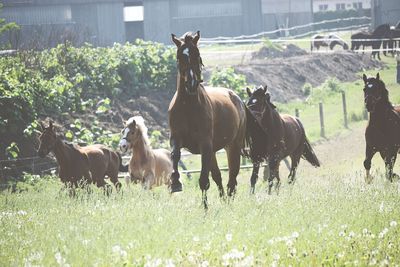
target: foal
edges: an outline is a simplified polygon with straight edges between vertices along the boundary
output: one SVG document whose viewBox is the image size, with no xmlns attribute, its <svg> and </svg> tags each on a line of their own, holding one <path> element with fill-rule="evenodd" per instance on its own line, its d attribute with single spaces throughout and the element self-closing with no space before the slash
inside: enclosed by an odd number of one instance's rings
<svg viewBox="0 0 400 267">
<path fill-rule="evenodd" d="M 139 116 L 134 116 L 127 121 L 125 127 L 122 131 L 122 137 L 120 141 L 120 148 L 122 152 L 127 152 L 128 148 L 132 150 L 132 156 L 129 163 L 129 172 L 133 181 L 140 181 L 145 189 L 150 189 L 154 186 L 159 186 L 163 184 L 169 185 L 170 177 L 173 169 L 169 151 L 165 149 L 152 149 L 149 142 L 147 134 L 147 127 L 145 126 L 143 117 Z"/>
<path fill-rule="evenodd" d="M 41 123 L 42 132 L 39 138 L 40 142 L 38 153 L 40 157 L 44 157 L 52 151 L 55 155 L 59 168 L 59 176 L 64 184 L 69 187 L 75 188 L 94 183 L 99 187 L 104 187 L 106 184 L 105 180 L 105 175 L 109 176 L 118 191 L 122 185 L 118 180 L 118 172 L 123 170 L 121 156 L 117 153 L 104 146 L 99 144 L 82 147 L 75 144 L 68 144 L 62 141 L 61 139 L 54 130 L 52 122 L 50 120 L 49 127 L 44 127 Z"/>
<path fill-rule="evenodd" d="M 375 153 L 379 152 L 385 163 L 386 169 L 386 177 L 389 181 L 393 181 L 393 178 L 399 176 L 393 172 L 393 167 L 400 149 L 400 107 L 394 108 L 389 101 L 388 95 L 388 91 L 385 86 L 378 73 L 375 78 L 373 77 L 368 78 L 364 73 L 363 78 L 365 84 L 364 89 L 364 100 L 366 108 L 370 115 L 368 125 L 365 132 L 366 146 L 366 155 L 364 163 L 364 166 L 366 170 L 366 182 L 369 183 L 373 180 L 370 174 L 371 161 Z"/>
</svg>

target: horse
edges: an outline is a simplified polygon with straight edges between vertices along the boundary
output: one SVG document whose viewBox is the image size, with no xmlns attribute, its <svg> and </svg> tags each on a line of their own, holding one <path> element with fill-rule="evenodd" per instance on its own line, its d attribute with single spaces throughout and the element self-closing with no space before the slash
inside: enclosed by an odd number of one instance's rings
<svg viewBox="0 0 400 267">
<path fill-rule="evenodd" d="M 237 94 L 227 88 L 216 88 L 203 86 L 201 78 L 202 62 L 197 44 L 200 38 L 200 30 L 193 34 L 188 32 L 180 38 L 171 33 L 172 39 L 177 48 L 177 62 L 178 66 L 177 83 L 177 89 L 169 105 L 170 144 L 172 149 L 171 157 L 173 162 L 173 172 L 171 176 L 171 193 L 182 191 L 182 185 L 179 179 L 178 163 L 180 158 L 180 148 L 185 148 L 194 154 L 201 154 L 201 171 L 199 181 L 204 206 L 207 210 L 207 191 L 210 185 L 209 178 L 209 171 L 218 188 L 220 197 L 225 196 L 222 180 L 215 153 L 224 147 L 227 153 L 229 172 L 229 180 L 227 186 L 228 196 L 233 196 L 236 190 L 237 183 L 236 179 L 240 168 L 240 157 L 245 146 L 246 116 L 245 106 Z"/>
<path fill-rule="evenodd" d="M 42 132 L 39 137 L 40 144 L 38 151 L 38 155 L 43 158 L 51 152 L 55 155 L 59 168 L 59 176 L 62 182 L 68 187 L 74 188 L 81 187 L 94 183 L 99 187 L 105 188 L 107 184 L 105 181 L 105 176 L 108 176 L 118 191 L 120 190 L 121 184 L 118 180 L 118 171 L 126 171 L 126 167 L 122 165 L 122 160 L 120 154 L 115 152 L 103 145 L 98 144 L 81 147 L 78 145 L 64 142 L 54 129 L 52 120 L 47 128 L 41 123 Z"/>
<path fill-rule="evenodd" d="M 388 24 L 382 24 L 377 27 L 372 33 L 361 32 L 354 34 L 351 36 L 352 42 L 352 50 L 356 50 L 361 46 L 359 45 L 363 45 L 363 49 L 367 46 L 371 46 L 373 51 L 371 55 L 374 59 L 377 54 L 379 60 L 381 60 L 380 55 L 379 49 L 380 49 L 382 42 L 381 38 L 388 38 L 390 31 L 390 25 Z"/>
<path fill-rule="evenodd" d="M 347 44 L 342 38 L 335 34 L 323 35 L 321 35 L 317 34 L 312 37 L 311 44 L 311 50 L 312 52 L 315 47 L 318 51 L 321 46 L 324 47 L 329 47 L 330 50 L 333 50 L 336 45 L 337 45 L 341 46 L 344 50 L 348 50 L 349 48 Z"/>
<path fill-rule="evenodd" d="M 370 173 L 371 161 L 376 152 L 379 152 L 385 163 L 387 180 L 392 181 L 394 180 L 392 179 L 399 176 L 392 171 L 400 148 L 400 107 L 393 107 L 389 100 L 389 95 L 384 82 L 380 78 L 379 72 L 375 77 L 368 77 L 363 73 L 364 89 L 364 103 L 368 112 L 370 113 L 369 120 L 365 133 L 366 147 L 366 154 L 364 162 L 364 166 L 366 170 L 366 175 L 365 179 L 366 183 L 370 183 L 373 179 Z"/>
<path fill-rule="evenodd" d="M 163 184 L 169 185 L 169 179 L 172 172 L 172 162 L 170 158 L 170 151 L 163 149 L 152 149 L 147 135 L 147 127 L 146 127 L 142 116 L 133 116 L 125 124 L 125 126 L 121 132 L 123 134 L 119 144 L 120 150 L 125 154 L 130 148 L 132 151 L 132 156 L 129 163 L 129 171 L 132 181 L 141 183 L 144 189 L 151 189 L 155 186 L 159 186 Z"/>
<path fill-rule="evenodd" d="M 283 114 L 279 114 L 275 106 L 270 100 L 270 95 L 266 87 L 260 86 L 253 91 L 247 87 L 246 90 L 249 97 L 247 103 L 248 111 L 253 118 L 248 120 L 249 130 L 246 136 L 247 142 L 250 147 L 249 155 L 253 163 L 253 169 L 251 177 L 251 193 L 254 193 L 256 183 L 258 178 L 258 174 L 260 163 L 264 160 L 268 161 L 271 172 L 268 181 L 268 193 L 271 194 L 274 179 L 277 178 L 276 190 L 278 191 L 280 185 L 279 168 L 280 161 L 289 156 L 291 159 L 291 167 L 289 175 L 289 184 L 293 184 L 295 181 L 296 172 L 301 156 L 315 167 L 319 167 L 320 163 L 309 142 L 306 136 L 304 128 L 299 119 L 290 115 Z"/>
<path fill-rule="evenodd" d="M 399 48 L 400 46 L 400 25 L 395 26 L 397 27 L 391 27 L 389 32 L 386 37 L 388 40 L 383 41 L 383 46 L 384 50 L 383 53 L 386 57 L 386 52 L 390 52 L 394 57 L 395 53 L 395 49 Z"/>
</svg>

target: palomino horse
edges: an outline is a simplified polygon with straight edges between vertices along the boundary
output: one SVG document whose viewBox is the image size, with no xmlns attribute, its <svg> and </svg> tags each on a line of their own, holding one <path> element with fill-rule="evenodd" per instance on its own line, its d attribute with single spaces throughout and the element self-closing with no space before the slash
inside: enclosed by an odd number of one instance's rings
<svg viewBox="0 0 400 267">
<path fill-rule="evenodd" d="M 318 168 L 320 164 L 309 142 L 306 137 L 304 128 L 299 119 L 289 115 L 281 115 L 276 111 L 276 107 L 270 102 L 270 95 L 267 91 L 267 86 L 263 87 L 261 86 L 252 92 L 249 88 L 246 88 L 249 98 L 247 105 L 249 112 L 254 116 L 252 120 L 248 115 L 248 120 L 249 130 L 246 137 L 250 147 L 249 155 L 253 162 L 253 172 L 251 178 L 251 192 L 254 193 L 255 186 L 258 177 L 259 165 L 264 159 L 268 160 L 271 173 L 269 179 L 269 187 L 268 192 L 271 193 L 274 177 L 277 181 L 276 188 L 278 189 L 280 184 L 279 169 L 279 165 L 281 160 L 288 156 L 291 158 L 291 167 L 289 177 L 289 183 L 294 183 L 297 167 L 301 157 L 305 158 L 309 163 Z"/>
<path fill-rule="evenodd" d="M 172 163 L 170 157 L 170 151 L 163 149 L 152 149 L 149 142 L 147 134 L 147 127 L 145 126 L 143 117 L 139 116 L 132 117 L 126 122 L 125 127 L 122 131 L 122 137 L 119 145 L 122 152 L 126 152 L 128 149 L 132 149 L 132 156 L 129 163 L 129 172 L 132 180 L 141 182 L 145 189 L 150 189 L 154 186 L 159 186 L 163 184 L 169 185 L 169 179 L 172 172 Z"/>
<path fill-rule="evenodd" d="M 379 152 L 386 165 L 386 178 L 390 181 L 392 181 L 394 177 L 398 177 L 398 175 L 393 173 L 393 167 L 400 148 L 400 107 L 394 108 L 389 101 L 388 92 L 383 81 L 379 79 L 379 73 L 374 77 L 367 78 L 367 77 L 364 73 L 363 78 L 365 84 L 364 89 L 364 100 L 367 110 L 370 114 L 368 125 L 365 132 L 366 144 L 366 157 L 364 162 L 364 166 L 366 170 L 366 182 L 369 183 L 373 180 L 370 174 L 371 161 L 375 153 Z"/>
<path fill-rule="evenodd" d="M 118 191 L 122 185 L 118 180 L 118 171 L 125 171 L 125 168 L 122 164 L 122 160 L 120 155 L 103 145 L 97 144 L 84 147 L 81 147 L 75 144 L 69 144 L 64 142 L 56 133 L 50 120 L 49 127 L 44 127 L 41 123 L 42 132 L 39 138 L 40 142 L 38 153 L 40 157 L 45 157 L 48 153 L 53 152 L 55 155 L 59 168 L 59 176 L 63 183 L 74 188 L 86 184 L 94 183 L 99 187 L 104 187 L 106 184 L 105 179 L 106 174 L 108 176 Z"/>
<path fill-rule="evenodd" d="M 228 195 L 233 196 L 237 183 L 236 178 L 240 168 L 240 156 L 245 143 L 246 121 L 245 105 L 241 100 L 232 90 L 221 88 L 203 87 L 201 77 L 202 62 L 197 44 L 200 37 L 200 31 L 195 34 L 188 33 L 179 39 L 172 33 L 172 41 L 177 45 L 177 59 L 178 65 L 177 90 L 169 106 L 170 145 L 172 149 L 173 172 L 171 176 L 171 192 L 177 192 L 182 190 L 182 185 L 179 179 L 178 163 L 180 159 L 180 148 L 185 148 L 194 154 L 201 154 L 201 161 L 202 165 L 199 183 L 202 194 L 203 204 L 207 209 L 207 197 L 206 192 L 210 186 L 209 179 L 209 171 L 217 185 L 221 198 L 225 194 L 215 152 L 225 147 L 227 154 L 229 170 Z"/>
<path fill-rule="evenodd" d="M 318 51 L 320 47 L 329 47 L 330 50 L 333 50 L 336 45 L 337 45 L 341 46 L 344 50 L 348 50 L 349 48 L 347 44 L 342 38 L 335 34 L 323 35 L 321 35 L 317 34 L 312 37 L 311 46 L 311 50 L 312 52 L 315 47 Z"/>
</svg>

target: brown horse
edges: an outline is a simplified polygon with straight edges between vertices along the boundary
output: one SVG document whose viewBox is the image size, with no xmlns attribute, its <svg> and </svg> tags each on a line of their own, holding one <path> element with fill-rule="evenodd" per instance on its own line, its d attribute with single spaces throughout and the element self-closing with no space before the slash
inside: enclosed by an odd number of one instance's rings
<svg viewBox="0 0 400 267">
<path fill-rule="evenodd" d="M 170 143 L 172 150 L 173 172 L 171 176 L 171 192 L 182 191 L 182 185 L 179 179 L 178 163 L 180 159 L 180 151 L 183 147 L 195 154 L 201 154 L 201 161 L 202 165 L 199 183 L 202 194 L 203 204 L 207 209 L 207 199 L 206 192 L 210 186 L 209 179 L 209 171 L 218 187 L 220 196 L 224 196 L 224 189 L 222 183 L 221 174 L 217 164 L 215 152 L 223 148 L 226 149 L 229 168 L 228 195 L 232 196 L 235 192 L 237 183 L 236 178 L 240 168 L 240 156 L 245 143 L 246 121 L 245 105 L 241 100 L 232 90 L 221 88 L 203 87 L 201 77 L 202 62 L 197 44 L 200 37 L 200 31 L 195 34 L 188 33 L 179 39 L 172 33 L 172 40 L 177 46 L 178 73 L 177 80 L 177 90 L 169 106 Z"/>
<path fill-rule="evenodd" d="M 304 128 L 299 119 L 289 115 L 281 115 L 276 111 L 276 107 L 270 100 L 270 95 L 267 91 L 267 86 L 263 87 L 261 86 L 253 91 L 246 87 L 249 98 L 247 103 L 248 111 L 254 117 L 251 120 L 249 115 L 248 120 L 249 130 L 246 137 L 250 146 L 249 155 L 253 162 L 253 170 L 251 178 L 251 192 L 254 193 L 256 181 L 258 177 L 259 165 L 264 159 L 268 160 L 271 173 L 269 177 L 269 185 L 268 192 L 270 195 L 274 178 L 277 179 L 276 189 L 279 189 L 280 184 L 279 169 L 280 160 L 282 160 L 289 155 L 291 159 L 291 168 L 289 176 L 289 183 L 294 183 L 297 168 L 301 157 L 305 158 L 309 162 L 316 167 L 320 166 L 319 161 L 306 137 Z"/>
<path fill-rule="evenodd" d="M 118 153 L 114 152 L 105 146 L 97 144 L 84 147 L 81 147 L 75 144 L 70 144 L 63 142 L 61 138 L 57 135 L 53 127 L 53 123 L 50 121 L 49 126 L 45 127 L 41 123 L 42 131 L 40 137 L 39 135 L 40 145 L 38 151 L 39 157 L 44 157 L 52 151 L 55 155 L 59 168 L 59 176 L 64 184 L 68 187 L 75 188 L 94 183 L 99 187 L 103 187 L 107 184 L 104 179 L 106 174 L 119 191 L 121 184 L 118 180 L 118 174 L 119 170 L 124 171 L 124 167 L 122 163 L 121 157 Z"/>
<path fill-rule="evenodd" d="M 368 125 L 365 132 L 366 146 L 366 157 L 364 162 L 364 166 L 366 170 L 366 182 L 369 183 L 373 180 L 370 174 L 371 161 L 375 153 L 379 152 L 385 163 L 386 169 L 386 178 L 392 182 L 394 177 L 398 177 L 398 175 L 393 173 L 393 167 L 400 148 L 400 107 L 394 108 L 389 100 L 388 93 L 384 83 L 380 78 L 379 73 L 374 77 L 367 78 L 365 74 L 363 75 L 364 85 L 364 100 L 367 110 L 370 114 Z"/>
<path fill-rule="evenodd" d="M 126 122 L 125 127 L 122 131 L 122 137 L 120 143 L 120 150 L 125 153 L 128 149 L 132 149 L 132 156 L 129 163 L 129 171 L 131 180 L 135 182 L 141 182 L 145 189 L 150 189 L 154 186 L 159 186 L 163 184 L 169 185 L 169 179 L 172 172 L 172 162 L 170 158 L 170 151 L 163 149 L 152 149 L 147 135 L 147 127 L 145 126 L 143 117 L 139 116 L 132 117 Z"/>
</svg>

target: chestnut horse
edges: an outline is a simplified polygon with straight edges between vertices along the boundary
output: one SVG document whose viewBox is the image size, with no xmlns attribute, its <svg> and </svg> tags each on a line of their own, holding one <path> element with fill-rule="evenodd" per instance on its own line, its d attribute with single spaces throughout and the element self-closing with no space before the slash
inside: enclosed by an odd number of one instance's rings
<svg viewBox="0 0 400 267">
<path fill-rule="evenodd" d="M 363 73 L 364 87 L 364 102 L 367 110 L 370 114 L 368 125 L 365 132 L 366 146 L 366 155 L 364 163 L 364 166 L 366 170 L 366 182 L 369 183 L 373 180 L 370 174 L 371 161 L 375 153 L 379 152 L 385 163 L 386 169 L 386 178 L 392 182 L 394 177 L 398 177 L 398 175 L 393 173 L 393 167 L 400 149 L 400 107 L 393 107 L 389 100 L 388 91 L 385 86 L 378 73 L 375 77 L 368 77 Z"/>
<path fill-rule="evenodd" d="M 103 145 L 97 144 L 84 147 L 81 147 L 75 144 L 64 143 L 61 138 L 56 133 L 53 127 L 53 123 L 50 121 L 49 126 L 45 128 L 41 122 L 42 132 L 40 136 L 39 135 L 40 145 L 38 151 L 39 157 L 44 157 L 52 151 L 55 155 L 59 168 L 59 176 L 64 184 L 68 187 L 75 188 L 94 183 L 99 187 L 105 187 L 106 183 L 104 179 L 106 174 L 107 175 L 119 191 L 121 184 L 118 180 L 118 171 L 125 171 L 125 168 L 122 164 L 122 160 L 120 155 Z"/>
<path fill-rule="evenodd" d="M 137 182 L 141 182 L 145 189 L 150 189 L 154 186 L 159 186 L 163 184 L 169 185 L 169 179 L 172 172 L 172 163 L 170 157 L 170 151 L 163 149 L 157 149 L 153 150 L 150 145 L 147 134 L 147 127 L 145 126 L 143 117 L 139 116 L 132 117 L 126 122 L 125 127 L 122 131 L 122 136 L 119 147 L 124 154 L 128 149 L 132 149 L 132 156 L 129 163 L 129 171 L 131 180 Z"/>
<path fill-rule="evenodd" d="M 270 95 L 267 91 L 267 86 L 263 87 L 261 86 L 253 91 L 246 87 L 249 98 L 247 103 L 248 111 L 253 116 L 252 120 L 248 114 L 248 120 L 249 130 L 246 137 L 250 146 L 249 155 L 253 162 L 253 170 L 251 178 L 251 193 L 254 193 L 255 185 L 257 181 L 260 162 L 264 160 L 268 160 L 271 174 L 268 179 L 269 186 L 268 191 L 270 195 L 274 178 L 277 179 L 276 189 L 278 190 L 280 185 L 279 168 L 280 161 L 290 155 L 291 161 L 291 167 L 289 175 L 289 183 L 294 183 L 297 168 L 301 157 L 305 158 L 311 164 L 316 167 L 320 166 L 319 161 L 306 137 L 304 127 L 298 118 L 285 114 L 281 115 L 276 111 L 276 107 L 270 100 Z"/>
<path fill-rule="evenodd" d="M 245 143 L 246 121 L 245 105 L 237 95 L 231 90 L 222 88 L 203 87 L 201 76 L 202 62 L 197 44 L 200 37 L 200 31 L 194 34 L 188 33 L 179 38 L 172 34 L 172 40 L 177 47 L 177 62 L 178 66 L 177 85 L 177 90 L 170 104 L 169 109 L 170 143 L 172 150 L 173 172 L 171 176 L 171 192 L 177 192 L 182 190 L 182 185 L 179 179 L 178 163 L 180 159 L 180 148 L 185 148 L 194 154 L 201 154 L 201 170 L 199 182 L 204 206 L 207 208 L 207 197 L 206 193 L 210 185 L 209 180 L 209 172 L 217 185 L 221 197 L 225 195 L 220 171 L 217 162 L 215 152 L 225 147 L 227 154 L 229 171 L 228 196 L 232 196 L 235 192 L 237 183 L 236 178 L 240 168 L 240 156 Z"/>
</svg>

